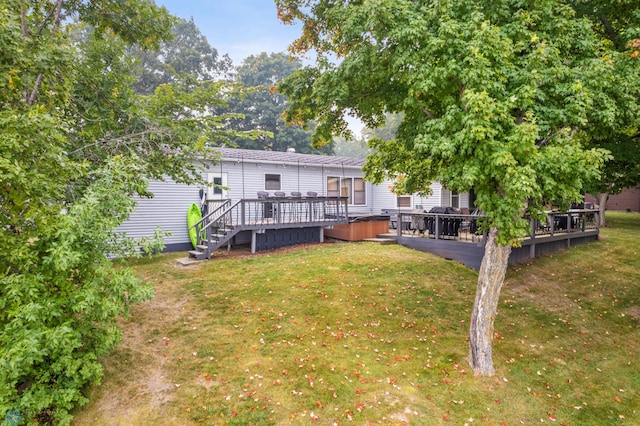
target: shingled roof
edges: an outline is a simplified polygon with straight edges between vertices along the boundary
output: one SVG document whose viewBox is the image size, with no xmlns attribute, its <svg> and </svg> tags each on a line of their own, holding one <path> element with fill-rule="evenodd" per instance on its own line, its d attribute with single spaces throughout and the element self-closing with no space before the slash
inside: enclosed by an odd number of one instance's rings
<svg viewBox="0 0 640 426">
<path fill-rule="evenodd" d="M 341 166 L 362 167 L 366 160 L 350 157 L 320 155 L 304 154 L 289 152 L 268 151 L 260 150 L 251 150 L 228 148 L 215 148 L 222 156 L 222 160 L 236 159 L 257 162 L 263 161 L 268 162 L 291 164 L 295 164 L 335 166 Z"/>
</svg>

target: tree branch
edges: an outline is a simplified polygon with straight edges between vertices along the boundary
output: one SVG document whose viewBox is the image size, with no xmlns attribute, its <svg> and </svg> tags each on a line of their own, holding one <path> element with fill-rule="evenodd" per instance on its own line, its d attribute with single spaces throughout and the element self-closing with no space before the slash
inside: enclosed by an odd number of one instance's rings
<svg viewBox="0 0 640 426">
<path fill-rule="evenodd" d="M 63 0 L 57 0 L 54 7 L 43 20 L 38 30 L 37 35 L 40 36 L 46 25 L 50 20 L 52 16 L 55 16 L 51 33 L 54 34 L 59 30 L 61 20 Z M 26 91 L 26 101 L 29 106 L 33 105 L 39 92 L 43 79 L 43 74 L 38 74 L 33 88 L 30 92 Z M 21 10 L 21 23 L 24 37 L 29 37 L 29 32 L 26 23 L 26 12 L 23 7 Z"/>
<path fill-rule="evenodd" d="M 543 146 L 552 139 L 559 134 L 564 130 L 568 128 L 570 128 L 570 126 L 562 126 L 562 127 L 552 134 L 538 142 L 537 145 L 538 147 L 542 147 Z"/>
<path fill-rule="evenodd" d="M 36 81 L 34 85 L 34 87 L 29 96 L 28 95 L 27 103 L 29 106 L 33 105 L 33 104 L 41 86 L 43 78 L 43 74 L 39 74 L 36 79 Z"/>
<path fill-rule="evenodd" d="M 57 19 L 59 19 L 60 14 L 61 0 L 58 0 L 55 6 L 54 6 L 43 20 L 39 28 L 38 29 L 37 34 L 39 37 L 46 26 L 46 25 L 54 14 L 56 14 L 56 18 L 57 18 L 54 22 L 54 30 L 55 28 Z"/>
<path fill-rule="evenodd" d="M 459 97 L 460 101 L 462 101 L 464 95 L 466 90 L 466 85 L 462 83 L 459 83 Z M 467 111 L 467 107 L 466 103 L 463 103 L 461 102 L 462 106 L 463 111 L 465 112 Z"/>
<path fill-rule="evenodd" d="M 22 32 L 24 37 L 29 37 L 30 35 L 27 24 L 26 19 L 26 10 L 24 4 L 21 8 L 20 13 L 21 26 Z"/>
<path fill-rule="evenodd" d="M 423 108 L 422 110 L 429 119 L 435 119 L 435 117 L 427 108 Z"/>
<path fill-rule="evenodd" d="M 120 143 L 133 140 L 135 138 L 151 134 L 165 135 L 165 136 L 170 134 L 168 132 L 151 130 L 144 130 L 139 132 L 117 137 L 109 138 L 104 138 L 93 143 L 88 144 L 80 147 L 73 151 L 68 153 L 69 157 L 89 148 L 100 145 L 111 143 Z"/>
<path fill-rule="evenodd" d="M 599 13 L 599 18 L 605 29 L 605 32 L 608 38 L 616 45 L 618 44 L 616 42 L 618 34 L 617 33 L 605 15 L 601 13 L 600 15 Z"/>
</svg>

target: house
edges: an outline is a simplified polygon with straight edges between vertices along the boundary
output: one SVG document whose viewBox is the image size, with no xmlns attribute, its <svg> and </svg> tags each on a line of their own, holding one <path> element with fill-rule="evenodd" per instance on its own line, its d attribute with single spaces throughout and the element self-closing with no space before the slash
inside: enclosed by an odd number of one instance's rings
<svg viewBox="0 0 640 426">
<path fill-rule="evenodd" d="M 209 166 L 203 173 L 208 182 L 219 186 L 206 188 L 206 198 L 209 203 L 224 200 L 256 199 L 259 192 L 267 192 L 272 196 L 277 192 L 282 192 L 289 196 L 293 193 L 299 193 L 305 196 L 309 193 L 315 193 L 320 197 L 346 196 L 346 207 L 349 218 L 368 215 L 378 215 L 387 209 L 398 209 L 405 212 L 414 209 L 427 211 L 436 206 L 469 207 L 469 194 L 457 194 L 447 190 L 438 183 L 431 184 L 431 195 L 422 197 L 415 194 L 398 196 L 389 189 L 392 182 L 375 185 L 364 180 L 362 168 L 365 161 L 357 158 L 303 154 L 292 152 L 281 152 L 218 148 L 221 157 L 220 161 Z M 186 211 L 192 203 L 201 203 L 201 188 L 165 180 L 150 182 L 149 190 L 154 194 L 153 198 L 139 198 L 137 207 L 128 221 L 121 225 L 118 230 L 134 238 L 153 235 L 158 227 L 172 234 L 165 238 L 166 251 L 178 251 L 192 249 L 186 225 Z M 247 243 L 247 236 L 237 239 L 236 243 Z"/>
<path fill-rule="evenodd" d="M 154 235 L 158 228 L 171 233 L 165 240 L 166 251 L 187 251 L 198 259 L 209 258 L 214 251 L 226 245 L 250 244 L 252 252 L 303 243 L 323 241 L 325 233 L 335 232 L 341 227 L 370 226 L 362 223 L 372 217 L 388 232 L 390 217 L 381 213 L 392 211 L 395 218 L 396 240 L 401 244 L 461 262 L 478 270 L 484 251 L 484 238 L 477 234 L 477 217 L 442 207 L 454 207 L 463 211 L 473 206 L 473 193 L 453 193 L 436 182 L 431 185 L 429 196 L 422 197 L 416 194 L 397 195 L 390 191 L 392 181 L 376 185 L 363 179 L 364 159 L 279 152 L 218 148 L 221 160 L 203 170 L 203 178 L 216 185 L 204 188 L 175 183 L 169 180 L 151 182 L 148 189 L 156 195 L 152 198 L 139 198 L 136 209 L 118 231 L 135 238 Z M 521 247 L 513 250 L 508 263 L 522 262 L 545 253 L 597 240 L 599 235 L 597 211 L 584 209 L 565 212 L 550 212 L 546 222 L 531 220 L 531 234 L 522 241 Z M 207 215 L 195 229 L 199 239 L 196 250 L 192 250 L 186 219 L 188 207 L 193 203 L 203 204 L 203 197 L 207 208 Z"/>
<path fill-rule="evenodd" d="M 626 188 L 622 190 L 620 194 L 610 195 L 606 203 L 606 209 L 616 211 L 625 211 L 640 212 L 640 186 L 635 186 L 637 187 Z M 596 196 L 587 194 L 585 201 L 594 204 L 599 204 Z"/>
</svg>

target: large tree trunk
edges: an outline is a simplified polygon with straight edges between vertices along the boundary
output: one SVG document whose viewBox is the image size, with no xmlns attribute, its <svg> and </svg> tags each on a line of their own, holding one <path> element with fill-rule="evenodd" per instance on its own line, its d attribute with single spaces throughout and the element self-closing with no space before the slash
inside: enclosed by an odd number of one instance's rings
<svg viewBox="0 0 640 426">
<path fill-rule="evenodd" d="M 475 375 L 486 376 L 492 376 L 495 372 L 492 360 L 492 344 L 494 332 L 494 321 L 497 311 L 500 292 L 507 269 L 508 259 L 511 252 L 511 246 L 501 246 L 497 244 L 497 228 L 491 228 L 486 242 L 484 255 L 479 273 L 475 300 L 472 315 L 470 329 L 470 343 L 469 363 Z"/>
<path fill-rule="evenodd" d="M 599 209 L 599 226 L 602 228 L 606 227 L 606 221 L 605 216 L 606 204 L 610 195 L 607 193 L 599 193 L 597 194 L 597 198 Z"/>
</svg>

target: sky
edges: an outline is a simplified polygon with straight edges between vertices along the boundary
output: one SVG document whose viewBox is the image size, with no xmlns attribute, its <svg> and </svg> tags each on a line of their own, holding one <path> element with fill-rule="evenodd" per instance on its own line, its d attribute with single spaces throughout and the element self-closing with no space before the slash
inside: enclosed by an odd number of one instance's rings
<svg viewBox="0 0 640 426">
<path fill-rule="evenodd" d="M 285 25 L 278 19 L 274 0 L 156 0 L 156 4 L 166 7 L 172 14 L 185 19 L 193 18 L 196 25 L 207 38 L 210 45 L 217 50 L 220 55 L 228 54 L 236 66 L 240 65 L 245 58 L 251 55 L 257 55 L 263 52 L 286 52 L 288 47 L 301 34 L 301 24 Z M 358 119 L 346 116 L 349 127 L 355 134 L 359 135 L 363 125 Z"/>
<path fill-rule="evenodd" d="M 240 65 L 243 59 L 251 55 L 256 55 L 262 52 L 284 52 L 290 43 L 298 37 L 301 31 L 300 26 L 284 25 L 277 17 L 275 4 L 273 0 L 156 0 L 156 4 L 164 6 L 173 14 L 185 19 L 193 18 L 196 25 L 207 38 L 209 44 L 217 50 L 221 55 L 228 54 L 232 59 L 235 65 Z"/>
</svg>

